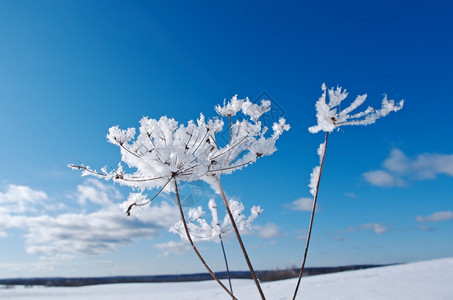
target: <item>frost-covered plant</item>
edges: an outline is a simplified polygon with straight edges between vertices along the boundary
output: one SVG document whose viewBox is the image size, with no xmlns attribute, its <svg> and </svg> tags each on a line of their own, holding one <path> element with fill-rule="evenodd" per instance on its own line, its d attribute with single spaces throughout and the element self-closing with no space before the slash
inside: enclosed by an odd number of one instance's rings
<svg viewBox="0 0 453 300">
<path fill-rule="evenodd" d="M 158 120 L 145 117 L 141 118 L 138 136 L 134 127 L 123 130 L 116 126 L 111 127 L 107 136 L 109 142 L 120 147 L 121 155 L 121 161 L 116 169 L 108 171 L 106 167 L 98 171 L 87 166 L 70 164 L 70 168 L 83 170 L 82 176 L 89 175 L 114 181 L 140 191 L 137 193 L 132 193 L 123 206 L 128 216 L 134 207 L 147 205 L 152 201 L 162 192 L 175 192 L 182 221 L 187 237 L 197 255 L 210 273 L 229 294 L 234 297 L 218 279 L 208 266 L 192 241 L 179 198 L 178 182 L 184 182 L 202 180 L 208 183 L 215 191 L 221 195 L 243 253 L 253 277 L 262 297 L 264 297 L 242 241 L 232 213 L 220 182 L 220 175 L 229 174 L 253 163 L 260 157 L 270 155 L 276 151 L 275 145 L 276 141 L 284 131 L 290 129 L 283 118 L 272 125 L 272 133 L 268 134 L 268 128 L 262 125 L 259 120 L 262 115 L 270 109 L 270 102 L 263 100 L 260 105 L 253 103 L 248 99 L 238 99 L 236 95 L 228 102 L 224 101 L 224 105 L 214 107 L 221 117 L 227 117 L 229 121 L 229 141 L 223 146 L 217 139 L 217 135 L 222 132 L 224 123 L 220 118 L 206 120 L 202 113 L 196 122 L 190 121 L 185 125 L 165 116 Z M 146 190 L 151 191 L 158 190 L 150 200 L 142 193 Z M 232 118 L 240 112 L 242 116 L 233 122 Z"/>
<path fill-rule="evenodd" d="M 303 259 L 298 280 L 293 297 L 294 300 L 296 297 L 304 269 L 311 235 L 313 222 L 317 201 L 318 191 L 326 154 L 327 147 L 328 135 L 336 129 L 338 129 L 342 126 L 351 125 L 369 125 L 374 123 L 379 119 L 387 115 L 391 112 L 395 112 L 403 108 L 404 100 L 400 100 L 397 104 L 394 100 L 388 100 L 386 94 L 382 100 L 381 109 L 376 109 L 369 107 L 361 112 L 350 114 L 356 109 L 366 100 L 367 94 L 359 95 L 349 106 L 342 110 L 340 110 L 341 103 L 347 98 L 348 93 L 340 87 L 327 89 L 327 86 L 323 83 L 322 88 L 323 93 L 316 103 L 316 112 L 317 124 L 309 128 L 309 132 L 314 133 L 321 131 L 325 132 L 325 140 L 318 148 L 317 153 L 320 159 L 320 166 L 315 166 L 310 176 L 310 180 L 309 184 L 310 192 L 313 196 L 313 204 Z M 327 94 L 330 101 L 327 104 Z"/>
<path fill-rule="evenodd" d="M 320 131 L 330 132 L 342 126 L 351 125 L 369 125 L 375 123 L 377 119 L 379 119 L 387 115 L 391 112 L 400 110 L 403 106 L 405 100 L 401 100 L 397 103 L 393 100 L 388 100 L 386 94 L 383 98 L 380 110 L 369 107 L 365 110 L 351 115 L 350 113 L 363 104 L 367 97 L 367 94 L 357 96 L 357 98 L 346 108 L 340 111 L 341 102 L 345 100 L 348 95 L 347 91 L 342 89 L 342 87 L 328 89 L 324 83 L 322 86 L 323 94 L 316 103 L 316 110 L 317 124 L 309 128 L 310 133 L 316 133 Z M 329 103 L 326 102 L 328 93 Z"/>
<path fill-rule="evenodd" d="M 216 147 L 215 134 L 223 129 L 223 124 L 221 120 L 216 119 L 205 121 L 205 117 L 201 114 L 197 122 L 189 121 L 187 125 L 179 124 L 173 119 L 164 116 L 157 120 L 143 117 L 140 121 L 139 133 L 135 139 L 136 131 L 134 127 L 123 131 L 117 126 L 111 127 L 107 136 L 109 142 L 120 147 L 122 156 L 121 160 L 131 169 L 136 169 L 130 173 L 126 172 L 121 161 L 116 169 L 109 171 L 104 167 L 100 172 L 83 165 L 68 165 L 73 168 L 84 170 L 81 176 L 92 175 L 119 183 L 143 191 L 159 188 L 157 195 L 161 192 L 175 192 L 174 186 L 169 184 L 171 180 L 176 178 L 180 181 L 191 181 L 198 180 L 209 172 L 210 163 L 208 157 L 211 151 Z M 130 203 L 126 210 L 129 215 L 133 206 L 140 206 L 148 204 L 154 199 L 145 199 L 141 197 L 135 197 L 138 201 L 132 202 L 129 198 Z"/>
<path fill-rule="evenodd" d="M 210 199 L 208 206 L 211 213 L 211 223 L 209 224 L 204 217 L 205 213 L 201 206 L 196 207 L 189 210 L 187 219 L 188 223 L 189 232 L 193 241 L 213 241 L 221 244 L 223 254 L 230 288 L 230 291 L 233 292 L 227 257 L 223 243 L 223 238 L 234 230 L 228 214 L 226 214 L 221 225 L 219 221 L 217 205 L 214 199 Z M 241 232 L 247 229 L 251 230 L 251 223 L 262 213 L 262 209 L 258 206 L 253 206 L 250 211 L 250 216 L 247 218 L 243 213 L 244 207 L 241 202 L 234 200 L 229 200 L 229 205 L 238 229 Z M 170 232 L 177 234 L 183 239 L 187 240 L 187 236 L 185 233 L 184 223 L 180 220 L 170 228 Z"/>
<path fill-rule="evenodd" d="M 223 130 L 223 121 L 215 117 L 207 121 L 201 113 L 197 122 L 189 121 L 187 125 L 179 124 L 173 119 L 164 116 L 157 120 L 143 117 L 140 122 L 139 133 L 135 139 L 136 131 L 134 127 L 122 130 L 117 126 L 111 127 L 107 136 L 109 142 L 120 147 L 122 156 L 121 160 L 131 169 L 135 169 L 135 172 L 127 173 L 120 161 L 117 168 L 108 172 L 106 166 L 99 172 L 87 166 L 70 164 L 71 168 L 83 170 L 82 176 L 91 175 L 110 180 L 141 190 L 152 190 L 159 187 L 159 192 L 174 192 L 174 187 L 168 183 L 175 177 L 180 181 L 188 181 L 203 180 L 210 184 L 216 192 L 220 193 L 216 179 L 222 174 L 229 174 L 255 162 L 257 158 L 269 155 L 276 151 L 275 143 L 284 130 L 289 130 L 289 126 L 282 117 L 278 123 L 273 124 L 273 132 L 271 136 L 265 138 L 268 128 L 262 125 L 258 120 L 264 112 L 269 110 L 270 102 L 263 100 L 261 105 L 253 104 L 247 99 L 239 101 L 236 95 L 233 99 L 222 107 L 216 105 L 216 111 L 222 116 L 226 116 L 230 119 L 239 111 L 231 109 L 240 107 L 244 116 L 248 116 L 249 120 L 245 119 L 239 120 L 229 126 L 231 134 L 229 142 L 221 148 L 216 139 L 216 135 Z M 149 200 L 129 204 L 128 213 L 135 206 L 149 204 Z"/>
<path fill-rule="evenodd" d="M 84 165 L 68 165 L 74 169 L 83 169 L 82 176 L 91 175 L 113 181 L 139 190 L 141 193 L 131 193 L 128 199 L 122 206 L 129 216 L 132 208 L 149 204 L 162 192 L 175 192 L 182 223 L 186 223 L 179 196 L 178 181 L 188 181 L 199 180 L 204 175 L 208 173 L 209 161 L 207 157 L 215 146 L 215 134 L 222 130 L 223 124 L 220 120 L 214 119 L 207 122 L 201 113 L 197 122 L 190 121 L 185 125 L 179 125 L 177 121 L 164 116 L 157 120 L 144 117 L 140 120 L 139 134 L 135 138 L 136 132 L 135 127 L 122 130 L 117 126 L 110 127 L 107 137 L 108 141 L 120 147 L 121 159 L 131 172 L 127 172 L 120 161 L 118 168 L 108 172 L 105 167 L 99 172 Z M 234 300 L 235 298 L 209 267 L 192 240 L 186 227 L 186 233 L 194 251 L 202 263 L 211 275 Z M 142 193 L 146 190 L 153 190 L 158 189 L 154 196 L 149 199 Z"/>
<path fill-rule="evenodd" d="M 218 216 L 217 205 L 214 199 L 210 199 L 208 205 L 211 215 L 212 220 L 209 224 L 204 217 L 205 213 L 201 206 L 189 209 L 188 218 L 187 217 L 189 231 L 193 241 L 212 241 L 220 244 L 220 236 L 224 236 L 234 230 L 232 224 L 228 215 L 225 216 L 221 225 Z M 244 205 L 240 202 L 235 200 L 229 200 L 229 206 L 232 212 L 234 219 L 239 231 L 243 231 L 247 229 L 251 229 L 251 224 L 262 212 L 261 206 L 253 206 L 250 211 L 250 216 L 246 217 L 243 213 L 244 209 Z M 187 240 L 184 230 L 184 226 L 180 220 L 170 228 L 170 232 L 177 234 L 183 239 Z"/>
<path fill-rule="evenodd" d="M 276 151 L 275 145 L 276 141 L 284 131 L 291 129 L 284 118 L 280 118 L 278 124 L 276 121 L 272 127 L 272 134 L 266 136 L 268 128 L 262 125 L 259 120 L 264 113 L 270 110 L 270 101 L 263 100 L 260 105 L 251 102 L 248 98 L 239 100 L 236 96 L 222 106 L 219 105 L 215 107 L 218 114 L 229 119 L 229 140 L 227 145 L 214 154 L 213 158 L 223 158 L 219 161 L 220 165 L 216 168 L 220 172 L 214 172 L 204 178 L 222 198 L 238 241 L 252 276 L 262 299 L 266 299 L 264 295 L 244 245 L 222 186 L 220 180 L 221 174 L 226 174 L 255 162 L 260 157 L 270 155 Z M 234 123 L 232 118 L 236 116 L 238 118 Z"/>
</svg>

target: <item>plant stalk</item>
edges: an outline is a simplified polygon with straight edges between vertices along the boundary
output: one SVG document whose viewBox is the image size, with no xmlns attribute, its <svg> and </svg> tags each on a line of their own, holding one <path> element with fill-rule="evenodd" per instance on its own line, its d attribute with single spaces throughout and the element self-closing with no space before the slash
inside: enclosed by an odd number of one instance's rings
<svg viewBox="0 0 453 300">
<path fill-rule="evenodd" d="M 213 278 L 213 279 L 217 281 L 222 288 L 233 298 L 231 299 L 237 300 L 237 299 L 220 280 L 210 268 L 205 261 L 195 245 L 190 235 L 182 207 L 179 195 L 178 184 L 177 186 L 176 178 L 174 178 L 174 182 L 176 197 L 181 217 L 188 240 L 192 247 L 192 248 L 205 267 Z"/>
<path fill-rule="evenodd" d="M 227 259 L 225 250 L 222 237 L 220 233 L 219 235 L 220 241 L 223 254 L 226 267 L 226 270 L 229 283 L 230 290 L 233 295 L 233 290 L 232 286 L 230 273 L 229 268 L 228 261 Z"/>
<path fill-rule="evenodd" d="M 232 121 L 231 116 L 228 116 L 229 122 L 229 143 L 231 142 L 232 136 Z"/>
<path fill-rule="evenodd" d="M 316 208 L 317 199 L 320 181 L 325 159 L 327 147 L 328 136 L 329 132 L 326 132 L 324 146 L 324 150 L 322 155 L 320 169 L 317 181 L 316 187 L 316 191 L 314 197 L 313 204 L 309 226 L 304 254 L 304 255 L 301 267 L 298 278 L 298 281 L 295 289 L 294 294 L 292 299 L 295 300 L 297 295 L 297 294 L 303 274 L 307 256 L 309 244 L 310 241 L 313 224 L 314 216 Z"/>
<path fill-rule="evenodd" d="M 260 294 L 262 299 L 265 300 L 265 297 L 263 292 L 250 260 L 244 245 L 240 234 L 234 219 L 227 200 L 219 178 L 217 178 L 218 183 L 222 198 L 228 214 L 231 221 L 231 223 L 236 234 L 237 239 L 239 243 L 245 259 L 249 268 L 251 274 L 257 288 Z"/>
</svg>

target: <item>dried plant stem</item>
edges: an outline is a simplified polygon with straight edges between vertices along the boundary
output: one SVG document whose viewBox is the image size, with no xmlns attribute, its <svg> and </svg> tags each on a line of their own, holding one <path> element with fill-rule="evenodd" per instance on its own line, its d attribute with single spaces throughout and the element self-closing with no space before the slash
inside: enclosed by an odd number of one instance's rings
<svg viewBox="0 0 453 300">
<path fill-rule="evenodd" d="M 317 181 L 315 193 L 314 197 L 309 226 L 304 254 L 304 255 L 301 267 L 298 278 L 298 281 L 294 292 L 293 299 L 294 300 L 296 299 L 297 294 L 303 274 L 309 245 L 312 229 L 317 200 L 318 193 L 321 176 L 325 159 L 327 146 L 328 136 L 329 132 L 326 132 L 324 146 L 324 150 L 322 155 L 320 169 Z"/>
<path fill-rule="evenodd" d="M 223 235 L 219 234 L 220 241 L 223 254 L 226 268 L 227 276 L 228 277 L 229 285 L 231 293 L 233 293 L 233 289 L 232 286 L 230 273 L 229 268 L 228 261 L 227 259 L 225 250 L 223 242 L 222 236 Z"/>
<path fill-rule="evenodd" d="M 260 294 L 262 299 L 264 300 L 265 298 L 264 294 L 262 290 L 259 282 L 252 265 L 244 245 L 240 234 L 235 222 L 231 211 L 227 200 L 223 189 L 219 179 L 217 179 L 222 198 L 232 225 L 244 256 L 250 271 L 253 279 Z"/>
<path fill-rule="evenodd" d="M 231 143 L 232 135 L 232 122 L 231 115 L 228 116 L 229 122 L 229 140 Z"/>
<path fill-rule="evenodd" d="M 193 241 L 189 232 L 184 214 L 181 203 L 179 195 L 178 185 L 177 184 L 176 179 L 174 179 L 174 182 L 176 197 L 182 221 L 188 240 L 192 247 L 192 248 L 205 267 L 213 278 L 213 279 L 217 281 L 222 288 L 233 298 L 231 299 L 237 300 L 237 299 L 220 280 L 210 268 L 205 261 L 195 245 Z"/>
</svg>

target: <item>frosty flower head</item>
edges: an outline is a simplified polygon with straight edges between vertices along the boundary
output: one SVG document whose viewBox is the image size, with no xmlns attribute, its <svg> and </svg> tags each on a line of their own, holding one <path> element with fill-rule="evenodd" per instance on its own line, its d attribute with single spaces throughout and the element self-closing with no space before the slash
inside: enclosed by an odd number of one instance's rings
<svg viewBox="0 0 453 300">
<path fill-rule="evenodd" d="M 211 199 L 208 204 L 209 209 L 211 213 L 211 223 L 209 224 L 204 217 L 205 213 L 201 207 L 191 208 L 188 213 L 188 226 L 191 237 L 193 241 L 209 241 L 220 242 L 221 237 L 233 231 L 233 228 L 230 219 L 228 215 L 225 216 L 222 223 L 220 224 L 218 217 L 217 205 L 214 199 Z M 229 200 L 229 205 L 235 222 L 239 230 L 243 231 L 247 229 L 251 229 L 251 223 L 264 211 L 258 206 L 254 206 L 251 208 L 249 217 L 246 217 L 243 213 L 244 207 L 241 202 L 233 200 Z M 184 230 L 184 225 L 181 220 L 170 228 L 170 232 L 177 234 L 183 239 L 188 239 Z"/>
<path fill-rule="evenodd" d="M 250 102 L 248 98 L 247 97 L 242 106 L 242 111 L 245 115 L 249 116 L 252 120 L 256 122 L 262 115 L 270 110 L 271 101 L 267 100 L 262 100 L 260 105 Z"/>
<path fill-rule="evenodd" d="M 322 86 L 323 94 L 316 103 L 316 109 L 317 125 L 310 127 L 309 130 L 312 133 L 316 133 L 320 131 L 331 132 L 336 128 L 346 125 L 367 125 L 375 123 L 376 120 L 387 115 L 391 112 L 400 110 L 403 106 L 405 100 L 401 100 L 397 103 L 393 100 L 388 100 L 386 95 L 384 98 L 380 109 L 375 109 L 369 106 L 366 110 L 351 115 L 350 113 L 363 104 L 367 96 L 366 94 L 358 96 L 348 107 L 340 111 L 340 105 L 344 99 L 345 100 L 348 95 L 347 91 L 340 87 L 328 89 L 324 83 Z M 327 96 L 328 95 L 329 101 L 327 104 Z"/>
<path fill-rule="evenodd" d="M 121 161 L 126 164 L 129 169 L 135 169 L 135 172 L 129 173 L 124 172 L 124 166 L 120 163 L 117 169 L 109 172 L 104 168 L 97 172 L 85 166 L 70 165 L 70 167 L 84 170 L 83 175 L 92 175 L 113 180 L 125 185 L 144 190 L 165 186 L 169 179 L 176 178 L 185 181 L 197 180 L 206 172 L 209 152 L 216 148 L 215 141 L 215 134 L 223 128 L 223 122 L 218 119 L 213 119 L 206 122 L 205 117 L 201 115 L 197 122 L 189 121 L 187 125 L 180 125 L 173 119 L 164 116 L 157 120 L 143 117 L 140 122 L 139 134 L 135 137 L 136 130 L 132 127 L 122 131 L 118 126 L 111 127 L 107 136 L 108 141 L 120 147 L 121 155 Z M 171 191 L 170 185 L 165 191 Z"/>
<path fill-rule="evenodd" d="M 218 105 L 214 107 L 216 111 L 220 116 L 229 117 L 235 116 L 238 112 L 242 111 L 242 113 L 250 117 L 255 123 L 262 115 L 262 114 L 270 110 L 271 101 L 267 100 L 262 100 L 260 105 L 251 102 L 248 98 L 242 99 L 238 99 L 238 95 L 236 95 L 231 98 L 231 100 L 227 102 L 224 100 L 223 106 Z"/>
<path fill-rule="evenodd" d="M 266 100 L 262 100 L 260 105 L 251 102 L 248 98 L 242 99 L 238 99 L 236 94 L 229 102 L 224 102 L 223 107 L 216 106 L 217 113 L 221 116 L 225 116 L 229 118 L 229 129 L 230 135 L 229 142 L 223 147 L 216 150 L 212 151 L 209 157 L 213 163 L 210 170 L 214 173 L 223 174 L 228 174 L 235 170 L 239 169 L 252 163 L 258 158 L 263 156 L 270 155 L 276 150 L 275 143 L 282 133 L 290 129 L 284 118 L 280 118 L 278 122 L 274 123 L 272 127 L 272 134 L 268 134 L 268 128 L 262 125 L 260 121 L 261 116 L 270 110 L 271 101 Z M 230 119 L 232 116 L 236 116 L 235 120 Z"/>
<path fill-rule="evenodd" d="M 263 100 L 260 105 L 250 102 L 248 98 L 239 100 L 236 95 L 228 102 L 224 102 L 223 107 L 219 106 L 214 107 L 220 116 L 207 120 L 202 113 L 195 123 L 192 119 L 186 124 L 179 124 L 176 120 L 164 116 L 159 119 L 144 117 L 140 120 L 140 125 L 138 132 L 134 127 L 123 130 L 116 126 L 111 127 L 107 136 L 109 142 L 118 146 L 121 152 L 121 161 L 116 169 L 109 171 L 104 167 L 99 172 L 84 165 L 68 165 L 72 168 L 83 170 L 82 176 L 90 175 L 114 181 L 141 191 L 159 189 L 153 198 L 146 200 L 141 198 L 135 202 L 129 199 L 127 213 L 134 206 L 144 205 L 150 202 L 161 192 L 172 192 L 175 188 L 173 184 L 168 184 L 173 180 L 187 182 L 199 180 L 203 180 L 211 185 L 217 191 L 215 184 L 221 174 L 228 174 L 255 162 L 257 158 L 271 154 L 276 151 L 275 143 L 282 133 L 290 128 L 283 117 L 272 126 L 272 133 L 267 134 L 268 128 L 262 125 L 259 120 L 264 113 L 270 110 L 270 101 Z M 225 116 L 229 118 L 230 140 L 224 147 L 217 142 L 216 137 L 223 129 L 224 123 L 221 118 Z M 235 116 L 234 122 L 230 117 Z"/>
<path fill-rule="evenodd" d="M 216 112 L 220 115 L 222 116 L 229 117 L 236 115 L 236 113 L 240 111 L 244 102 L 244 100 L 242 99 L 238 99 L 236 94 L 228 103 L 226 103 L 226 99 L 224 99 L 223 106 L 217 105 L 215 107 Z"/>
</svg>

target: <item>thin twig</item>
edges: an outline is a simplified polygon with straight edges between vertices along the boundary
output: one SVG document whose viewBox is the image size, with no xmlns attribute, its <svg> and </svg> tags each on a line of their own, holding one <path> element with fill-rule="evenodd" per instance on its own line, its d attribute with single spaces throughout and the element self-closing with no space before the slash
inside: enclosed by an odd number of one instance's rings
<svg viewBox="0 0 453 300">
<path fill-rule="evenodd" d="M 222 236 L 223 235 L 219 234 L 220 241 L 223 254 L 226 267 L 227 277 L 228 277 L 229 285 L 231 293 L 233 293 L 233 289 L 232 286 L 230 273 L 229 268 L 228 261 L 227 259 L 225 250 L 223 242 Z"/>
<path fill-rule="evenodd" d="M 124 149 L 124 150 L 128 152 L 132 155 L 133 155 L 138 158 L 140 158 L 140 156 L 134 153 L 125 147 L 122 142 L 120 142 L 115 138 L 114 137 L 115 141 L 117 141 L 120 147 Z"/>
<path fill-rule="evenodd" d="M 147 135 L 151 143 L 154 147 L 155 150 L 156 148 L 156 146 L 152 138 L 151 137 L 151 132 L 147 132 Z"/>
<path fill-rule="evenodd" d="M 159 177 L 152 178 L 138 179 L 133 179 L 121 178 L 117 178 L 116 180 L 132 182 L 143 182 L 156 180 L 161 179 L 162 179 L 166 176 L 161 176 Z"/>
<path fill-rule="evenodd" d="M 201 145 L 205 140 L 206 136 L 208 135 L 209 129 L 208 127 L 206 130 L 206 133 L 205 134 L 196 148 L 192 153 L 193 156 L 197 151 Z M 197 138 L 196 142 L 198 140 Z"/>
<path fill-rule="evenodd" d="M 213 170 L 209 170 L 205 173 L 211 173 L 220 171 L 224 171 L 227 170 L 240 168 L 249 164 L 253 162 L 253 160 L 250 160 L 250 161 L 234 166 L 223 168 Z"/>
<path fill-rule="evenodd" d="M 256 275 L 253 267 L 249 258 L 238 229 L 235 222 L 230 208 L 223 189 L 219 178 L 217 178 L 218 185 L 220 190 L 223 201 L 230 219 L 232 225 L 236 234 L 237 239 L 240 245 L 244 257 L 246 261 L 253 279 L 258 290 L 261 296 L 261 299 L 265 300 L 265 297 L 260 285 L 259 281 Z"/>
<path fill-rule="evenodd" d="M 234 145 L 222 152 L 223 153 L 218 154 L 211 158 L 212 159 L 214 159 L 224 154 L 229 152 L 240 144 L 248 137 L 250 136 L 247 135 L 245 136 L 238 142 Z"/>
<path fill-rule="evenodd" d="M 69 164 L 68 166 L 72 168 L 78 169 L 80 170 L 81 169 L 93 174 L 96 175 L 105 177 L 109 179 L 114 178 L 115 176 L 102 173 L 100 173 L 85 166 L 81 165 L 77 165 Z M 158 177 L 151 178 L 137 179 L 130 179 L 122 177 L 115 178 L 115 180 L 121 181 L 134 182 L 143 182 L 156 180 L 165 178 L 167 176 L 160 176 Z M 120 174 L 115 174 L 118 175 Z"/>
<path fill-rule="evenodd" d="M 139 204 L 135 203 L 135 202 L 131 204 L 128 208 L 126 212 L 127 215 L 130 216 L 130 212 L 133 206 L 143 206 L 148 204 L 152 202 L 164 189 L 173 178 L 171 177 L 153 197 L 154 198 L 149 199 L 149 200 Z"/>
<path fill-rule="evenodd" d="M 322 154 L 320 169 L 317 182 L 316 187 L 311 215 L 309 227 L 304 254 L 302 265 L 300 270 L 297 284 L 294 292 L 293 299 L 294 300 L 296 299 L 297 294 L 303 274 L 304 269 L 310 240 L 312 229 L 317 200 L 318 193 L 321 176 L 325 159 L 327 146 L 328 136 L 328 132 L 326 132 L 325 138 L 323 156 Z"/>
<path fill-rule="evenodd" d="M 219 148 L 217 142 L 216 143 L 215 132 L 214 135 L 212 135 L 210 134 L 209 136 L 213 141 L 215 145 L 215 149 L 218 149 Z"/>
<path fill-rule="evenodd" d="M 217 281 L 222 288 L 233 298 L 231 299 L 237 300 L 237 299 L 220 280 L 210 268 L 205 261 L 195 245 L 193 241 L 189 232 L 184 214 L 181 203 L 179 195 L 178 186 L 176 180 L 176 178 L 174 178 L 174 182 L 175 190 L 176 197 L 182 222 L 184 226 L 185 232 L 188 240 L 192 247 L 192 248 L 205 267 L 213 278 L 213 279 Z"/>
<path fill-rule="evenodd" d="M 231 142 L 232 136 L 232 122 L 231 115 L 228 115 L 229 123 L 229 142 Z"/>
<path fill-rule="evenodd" d="M 80 165 L 68 164 L 68 167 L 75 169 L 81 170 L 79 169 L 81 169 L 86 171 L 95 175 L 106 177 L 108 177 L 108 175 L 103 173 L 100 173 L 96 171 L 92 170 L 87 167 L 83 165 Z"/>
</svg>

